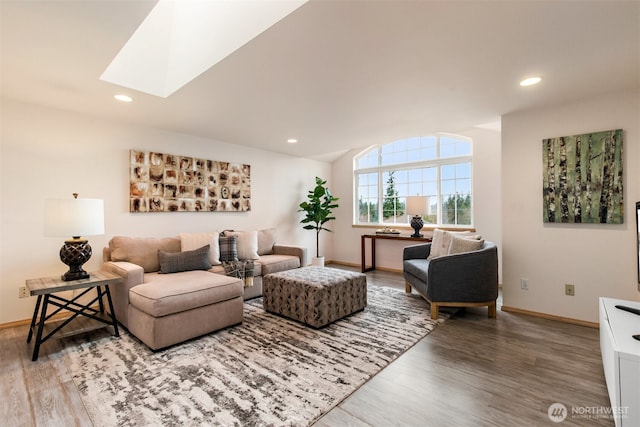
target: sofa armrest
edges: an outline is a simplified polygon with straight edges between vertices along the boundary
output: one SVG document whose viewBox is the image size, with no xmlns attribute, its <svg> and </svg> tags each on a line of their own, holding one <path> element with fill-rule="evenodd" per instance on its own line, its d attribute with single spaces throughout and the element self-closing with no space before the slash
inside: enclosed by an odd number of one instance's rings
<svg viewBox="0 0 640 427">
<path fill-rule="evenodd" d="M 403 253 L 403 260 L 416 259 L 425 259 L 429 256 L 431 248 L 431 243 L 424 243 L 422 244 L 412 245 L 404 248 Z"/>
<path fill-rule="evenodd" d="M 481 302 L 495 300 L 498 294 L 498 271 L 497 248 L 493 247 L 476 251 L 450 255 L 434 258 L 429 261 L 427 298 L 433 301 L 441 302 L 448 301 L 464 302 L 468 301 Z"/>
<path fill-rule="evenodd" d="M 282 255 L 286 255 L 297 256 L 300 260 L 300 266 L 303 267 L 307 266 L 307 248 L 305 247 L 290 245 L 283 245 L 277 244 L 273 246 L 274 254 Z"/>
<path fill-rule="evenodd" d="M 115 313 L 118 321 L 128 328 L 128 317 L 129 291 L 131 288 L 144 282 L 144 271 L 142 267 L 132 263 L 120 261 L 109 261 L 103 263 L 102 269 L 117 274 L 123 278 L 122 282 L 110 287 L 110 291 Z"/>
</svg>

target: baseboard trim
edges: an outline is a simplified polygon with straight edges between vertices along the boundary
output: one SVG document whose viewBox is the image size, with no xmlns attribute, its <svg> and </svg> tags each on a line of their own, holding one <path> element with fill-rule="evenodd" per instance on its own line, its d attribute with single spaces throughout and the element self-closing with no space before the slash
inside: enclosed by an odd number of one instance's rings
<svg viewBox="0 0 640 427">
<path fill-rule="evenodd" d="M 596 322 L 591 322 L 570 318 L 532 311 L 502 305 L 501 310 L 502 311 L 513 313 L 526 315 L 545 319 L 550 320 L 592 328 L 599 329 L 599 324 Z"/>
<path fill-rule="evenodd" d="M 31 319 L 24 319 L 26 320 L 15 321 L 2 324 L 0 324 L 0 330 L 5 329 L 13 328 L 14 327 L 18 327 L 26 325 L 30 325 Z"/>
<path fill-rule="evenodd" d="M 23 326 L 30 326 L 32 318 L 22 320 L 0 324 L 0 330 Z M 62 320 L 70 317 L 73 313 L 67 310 L 64 310 L 56 314 L 50 318 L 47 322 L 51 321 Z M 91 307 L 98 310 L 100 306 L 95 305 Z"/>
<path fill-rule="evenodd" d="M 327 265 L 331 264 L 345 266 L 350 267 L 354 267 L 360 269 L 362 264 L 358 263 L 352 263 L 332 260 L 326 263 Z M 382 267 L 376 267 L 376 270 L 395 273 L 402 273 L 402 270 L 390 268 Z"/>
</svg>

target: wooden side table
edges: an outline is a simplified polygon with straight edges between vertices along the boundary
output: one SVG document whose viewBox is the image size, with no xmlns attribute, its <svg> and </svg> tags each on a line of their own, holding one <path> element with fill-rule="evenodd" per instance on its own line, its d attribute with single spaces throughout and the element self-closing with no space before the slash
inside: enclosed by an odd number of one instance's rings
<svg viewBox="0 0 640 427">
<path fill-rule="evenodd" d="M 367 234 L 361 235 L 361 271 L 362 273 L 376 269 L 376 240 L 404 240 L 415 241 L 416 243 L 425 242 L 432 242 L 432 237 L 420 237 L 414 238 L 409 235 L 395 234 L 388 234 Z M 371 266 L 367 268 L 366 261 L 366 255 L 365 240 L 370 238 L 371 242 Z"/>
<path fill-rule="evenodd" d="M 59 277 L 51 277 L 26 280 L 26 286 L 32 296 L 37 295 L 37 299 L 27 340 L 30 343 L 35 330 L 35 340 L 32 361 L 37 360 L 41 344 L 51 338 L 54 334 L 58 333 L 58 337 L 65 337 L 113 325 L 115 337 L 119 336 L 117 321 L 112 302 L 109 286 L 120 282 L 122 278 L 116 274 L 104 271 L 91 272 L 89 278 L 71 281 L 64 281 Z M 71 300 L 54 294 L 75 289 L 85 289 Z M 71 317 L 62 320 L 46 323 L 63 309 L 73 313 Z M 85 304 L 78 301 L 93 289 L 97 289 L 97 296 Z M 50 304 L 59 308 L 49 314 L 46 313 Z M 106 295 L 109 311 L 105 312 L 103 299 Z M 99 310 L 93 307 L 97 301 Z"/>
</svg>

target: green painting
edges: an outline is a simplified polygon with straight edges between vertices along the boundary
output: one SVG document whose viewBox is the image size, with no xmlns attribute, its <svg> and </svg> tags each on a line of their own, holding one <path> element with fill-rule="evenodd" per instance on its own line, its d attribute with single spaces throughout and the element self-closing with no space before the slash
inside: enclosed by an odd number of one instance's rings
<svg viewBox="0 0 640 427">
<path fill-rule="evenodd" d="M 543 221 L 549 223 L 593 223 L 622 224 L 624 219 L 623 198 L 623 131 L 619 129 L 594 133 L 543 139 Z"/>
</svg>

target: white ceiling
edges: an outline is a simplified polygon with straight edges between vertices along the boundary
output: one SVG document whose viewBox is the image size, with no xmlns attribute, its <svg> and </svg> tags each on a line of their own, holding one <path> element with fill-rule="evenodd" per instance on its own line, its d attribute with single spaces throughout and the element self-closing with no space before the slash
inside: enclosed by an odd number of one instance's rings
<svg viewBox="0 0 640 427">
<path fill-rule="evenodd" d="M 640 90 L 640 1 L 366 1 L 311 0 L 167 98 L 135 92 L 98 79 L 154 6 L 155 0 L 101 0 L 69 1 L 1 0 L 1 91 L 2 97 L 294 155 L 329 160 L 348 149 L 436 131 L 454 132 L 498 121 L 504 113 L 556 104 L 624 89 Z M 530 75 L 544 75 L 543 83 L 529 88 L 518 87 L 519 80 Z M 134 103 L 122 104 L 112 98 L 119 91 L 134 96 Z M 298 138 L 299 144 L 286 144 L 287 138 Z"/>
</svg>

